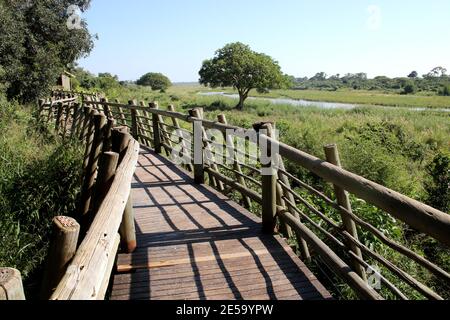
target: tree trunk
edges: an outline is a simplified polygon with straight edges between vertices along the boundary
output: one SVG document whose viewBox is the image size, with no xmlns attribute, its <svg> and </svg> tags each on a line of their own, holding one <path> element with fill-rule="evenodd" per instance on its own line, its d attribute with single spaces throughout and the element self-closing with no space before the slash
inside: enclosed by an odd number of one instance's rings
<svg viewBox="0 0 450 320">
<path fill-rule="evenodd" d="M 236 109 L 241 111 L 242 110 L 243 110 L 244 105 L 244 101 L 245 101 L 248 95 L 248 94 L 243 92 L 239 92 L 239 102 L 236 107 Z"/>
</svg>

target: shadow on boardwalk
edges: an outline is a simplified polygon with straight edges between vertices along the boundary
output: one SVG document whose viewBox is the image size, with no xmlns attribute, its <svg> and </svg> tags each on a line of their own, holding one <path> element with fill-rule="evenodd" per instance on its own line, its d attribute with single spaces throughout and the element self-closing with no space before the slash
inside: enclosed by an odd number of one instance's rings
<svg viewBox="0 0 450 320">
<path fill-rule="evenodd" d="M 225 196 L 206 186 L 194 184 L 193 179 L 185 172 L 174 165 L 170 161 L 143 147 L 132 187 L 137 232 L 138 248 L 133 254 L 119 254 L 118 268 L 128 271 L 115 274 L 111 299 L 180 299 L 247 299 L 331 299 L 329 294 L 283 240 L 277 237 L 262 234 L 260 220 Z"/>
</svg>

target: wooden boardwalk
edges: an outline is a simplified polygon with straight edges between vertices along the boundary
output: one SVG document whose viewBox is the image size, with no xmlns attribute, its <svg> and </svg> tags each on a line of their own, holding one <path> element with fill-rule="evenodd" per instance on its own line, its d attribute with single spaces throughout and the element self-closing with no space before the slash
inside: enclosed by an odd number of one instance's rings
<svg viewBox="0 0 450 320">
<path fill-rule="evenodd" d="M 194 184 L 193 179 L 185 172 L 148 149 L 142 148 L 132 188 L 132 192 L 136 221 L 138 248 L 133 254 L 119 254 L 117 271 L 113 277 L 111 300 L 142 300 L 237 299 L 253 300 L 280 299 L 330 299 L 331 296 L 285 242 L 278 237 L 262 234 L 260 220 L 242 207 L 211 188 Z"/>
</svg>

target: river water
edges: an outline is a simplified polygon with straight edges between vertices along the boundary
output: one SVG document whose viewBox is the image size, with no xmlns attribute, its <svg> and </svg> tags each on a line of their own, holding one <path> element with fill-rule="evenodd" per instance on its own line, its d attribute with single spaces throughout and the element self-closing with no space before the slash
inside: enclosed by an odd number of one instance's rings
<svg viewBox="0 0 450 320">
<path fill-rule="evenodd" d="M 301 107 L 316 107 L 322 109 L 331 109 L 350 110 L 354 109 L 358 107 L 366 106 L 367 105 L 351 104 L 330 102 L 316 101 L 301 100 L 286 98 L 271 98 L 253 97 L 249 97 L 248 100 L 268 101 L 274 104 L 279 104 L 296 106 Z M 450 112 L 450 108 L 446 109 L 416 108 L 401 107 L 389 106 L 372 106 L 374 107 L 388 109 L 418 111 L 431 111 Z M 204 96 L 220 96 L 232 99 L 239 99 L 239 94 L 231 94 L 223 92 L 200 92 L 197 94 Z"/>
</svg>

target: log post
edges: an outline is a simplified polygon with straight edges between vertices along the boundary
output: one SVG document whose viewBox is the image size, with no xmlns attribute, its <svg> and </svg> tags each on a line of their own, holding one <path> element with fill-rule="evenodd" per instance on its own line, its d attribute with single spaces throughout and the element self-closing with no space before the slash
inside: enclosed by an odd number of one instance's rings
<svg viewBox="0 0 450 320">
<path fill-rule="evenodd" d="M 258 144 L 261 151 L 261 155 L 267 159 L 261 163 L 262 171 L 262 228 L 264 233 L 273 234 L 276 230 L 276 216 L 277 174 L 271 159 L 273 159 L 272 150 L 268 145 L 260 144 L 258 140 Z M 271 123 L 260 123 L 253 126 L 258 133 L 264 133 L 267 135 L 268 132 L 272 131 L 272 127 Z"/>
<path fill-rule="evenodd" d="M 94 214 L 97 212 L 101 204 L 105 198 L 108 192 L 113 180 L 119 161 L 119 154 L 114 152 L 104 152 L 100 158 L 97 177 L 95 187 L 93 206 L 93 210 Z"/>
<path fill-rule="evenodd" d="M 191 149 L 187 144 L 185 139 L 183 139 L 183 132 L 181 129 L 178 119 L 174 118 L 172 118 L 171 117 L 173 126 L 176 128 L 176 133 L 180 135 L 179 141 L 182 149 L 182 154 L 189 153 Z M 188 171 L 193 172 L 194 170 L 193 165 L 192 163 L 188 163 L 186 164 L 185 164 Z M 168 110 L 172 112 L 176 112 L 175 107 L 172 105 L 168 105 Z M 192 155 L 188 154 L 189 158 L 192 157 L 190 156 Z"/>
<path fill-rule="evenodd" d="M 94 117 L 93 121 L 94 125 L 94 136 L 91 150 L 90 154 L 84 182 L 82 187 L 81 194 L 81 209 L 80 211 L 81 217 L 85 217 L 89 212 L 91 204 L 93 189 L 94 184 L 97 171 L 98 163 L 99 159 L 102 149 L 103 141 L 104 127 L 106 123 L 106 116 L 97 113 Z M 83 230 L 86 230 L 84 224 L 82 222 Z"/>
<path fill-rule="evenodd" d="M 224 137 L 226 144 L 226 148 L 228 151 L 228 143 L 232 144 L 233 150 L 233 154 L 231 155 L 233 158 L 233 163 L 234 171 L 235 169 L 238 173 L 235 174 L 236 179 L 238 183 L 247 188 L 246 182 L 242 175 L 242 169 L 237 158 L 236 153 L 234 141 L 232 136 L 226 135 L 226 133 L 224 133 Z M 249 197 L 243 193 L 241 193 L 244 205 L 248 210 L 251 206 L 251 201 Z M 228 123 L 225 114 L 221 114 L 217 116 L 218 118 L 218 122 L 227 125 Z"/>
<path fill-rule="evenodd" d="M 203 136 L 202 132 L 203 132 L 202 121 L 193 121 L 193 163 L 194 179 L 195 183 L 200 184 L 205 183 L 204 168 Z M 199 114 L 197 109 L 193 109 L 189 111 L 190 116 L 195 118 L 199 118 Z"/>
<path fill-rule="evenodd" d="M 60 126 L 61 124 L 61 120 L 63 112 L 63 105 L 60 101 L 57 105 L 57 114 L 55 122 L 55 132 L 58 133 L 59 133 Z"/>
<path fill-rule="evenodd" d="M 45 103 L 45 99 L 39 99 L 38 102 L 38 121 L 42 121 L 42 113 L 44 109 Z"/>
<path fill-rule="evenodd" d="M 118 110 L 121 124 L 122 125 L 126 126 L 127 124 L 126 116 L 125 115 L 124 111 L 122 107 L 118 106 L 117 109 Z M 120 100 L 116 99 L 115 98 L 115 103 L 118 104 L 120 104 Z"/>
<path fill-rule="evenodd" d="M 0 301 L 9 300 L 9 301 L 20 300 L 25 300 L 25 297 L 22 282 L 21 275 L 19 271 L 15 269 L 11 268 L 0 268 Z"/>
<path fill-rule="evenodd" d="M 79 121 L 80 121 L 80 107 L 79 103 L 75 103 L 73 109 L 73 115 L 71 129 L 70 134 L 70 138 L 73 139 L 73 138 L 76 133 Z"/>
<path fill-rule="evenodd" d="M 114 119 L 110 118 L 109 118 L 104 128 L 104 135 L 103 140 L 104 138 L 103 145 L 103 152 L 107 152 L 112 150 L 112 140 L 111 135 L 112 130 L 116 124 L 116 122 Z"/>
<path fill-rule="evenodd" d="M 125 126 L 121 126 L 123 127 L 117 127 L 113 129 L 111 133 L 112 149 L 113 152 L 119 153 L 119 163 L 121 162 L 125 154 L 128 144 L 132 137 L 129 133 L 129 128 Z"/>
<path fill-rule="evenodd" d="M 159 118 L 157 114 L 153 113 L 152 114 L 153 137 L 153 141 L 154 149 L 157 154 L 161 154 L 162 150 L 161 137 L 159 127 Z M 157 109 L 158 105 L 154 102 L 153 102 L 148 105 L 152 109 Z"/>
<path fill-rule="evenodd" d="M 325 145 L 324 149 L 327 161 L 336 166 L 340 168 L 342 167 L 341 164 L 338 149 L 336 144 Z M 334 189 L 336 197 L 337 203 L 348 211 L 352 211 L 351 205 L 348 193 L 343 189 L 335 185 L 334 184 Z M 358 235 L 356 225 L 352 219 L 346 215 L 341 213 L 341 217 L 343 224 L 344 229 L 356 240 L 358 240 Z M 354 270 L 362 279 L 366 280 L 366 274 L 364 269 L 357 260 L 353 260 Z M 360 248 L 353 244 L 347 243 L 352 252 L 362 259 L 362 254 Z"/>
<path fill-rule="evenodd" d="M 103 107 L 104 113 L 107 118 L 114 118 L 111 112 L 111 110 L 108 104 L 108 99 L 106 98 L 102 98 L 101 101 L 103 104 L 104 102 Z"/>
<path fill-rule="evenodd" d="M 129 107 L 130 105 L 131 121 L 131 133 L 133 137 L 135 140 L 139 140 L 139 136 L 137 118 L 137 113 L 135 108 L 131 107 L 131 106 L 135 105 L 135 102 L 131 100 L 128 103 Z"/>
<path fill-rule="evenodd" d="M 70 261 L 71 261 L 76 252 L 80 229 L 80 225 L 72 218 L 62 216 L 58 216 L 53 219 L 53 226 L 52 237 L 46 264 L 41 292 L 41 299 L 45 300 L 49 298 L 62 278 Z"/>
<path fill-rule="evenodd" d="M 123 218 L 119 229 L 119 233 L 121 237 L 122 248 L 128 253 L 132 253 L 137 248 L 135 225 L 134 212 L 131 191 L 123 214 Z M 113 132 L 113 151 L 121 155 L 125 154 L 129 144 L 131 137 L 127 132 L 122 129 L 116 130 L 116 128 Z M 121 162 L 122 157 L 120 157 Z"/>
</svg>

